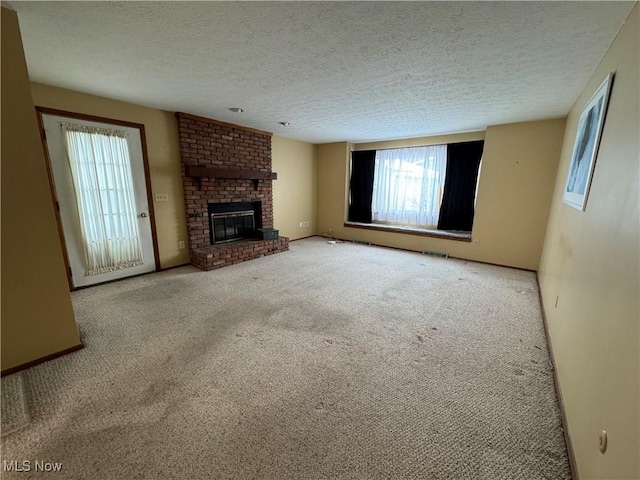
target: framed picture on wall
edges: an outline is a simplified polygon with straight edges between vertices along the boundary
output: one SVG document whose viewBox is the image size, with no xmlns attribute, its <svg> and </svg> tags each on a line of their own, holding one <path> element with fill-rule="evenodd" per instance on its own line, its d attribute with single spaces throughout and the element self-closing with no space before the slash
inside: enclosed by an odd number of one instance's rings
<svg viewBox="0 0 640 480">
<path fill-rule="evenodd" d="M 563 202 L 584 212 L 590 187 L 600 140 L 602 132 L 614 74 L 610 73 L 602 83 L 585 106 L 580 117 L 569 170 L 563 196 Z"/>
</svg>

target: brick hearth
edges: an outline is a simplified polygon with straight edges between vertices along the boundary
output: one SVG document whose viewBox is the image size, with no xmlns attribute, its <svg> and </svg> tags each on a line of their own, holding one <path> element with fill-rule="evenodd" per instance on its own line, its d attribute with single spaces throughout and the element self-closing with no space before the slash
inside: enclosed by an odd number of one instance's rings
<svg viewBox="0 0 640 480">
<path fill-rule="evenodd" d="M 285 237 L 280 237 L 275 240 L 241 240 L 225 244 L 213 245 L 201 248 L 197 248 L 190 251 L 191 259 L 192 264 L 203 270 L 211 270 L 257 258 L 288 250 L 288 239 Z"/>
<path fill-rule="evenodd" d="M 260 176 L 272 172 L 271 147 L 271 133 L 264 132 L 183 113 L 176 113 L 181 155 L 190 259 L 193 265 L 205 271 L 288 250 L 288 238 L 283 237 L 273 240 L 244 240 L 221 244 L 210 245 L 208 203 L 261 202 L 261 219 L 256 219 L 257 224 L 263 228 L 273 228 L 272 180 L 268 178 L 219 178 L 187 175 L 186 166 L 211 168 L 214 176 L 215 170 L 238 171 L 243 175 Z"/>
</svg>

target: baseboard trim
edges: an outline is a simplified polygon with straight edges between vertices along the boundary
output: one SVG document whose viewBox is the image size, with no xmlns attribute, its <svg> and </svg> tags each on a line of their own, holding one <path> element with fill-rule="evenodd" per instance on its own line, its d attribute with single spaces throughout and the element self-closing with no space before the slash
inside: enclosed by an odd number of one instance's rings
<svg viewBox="0 0 640 480">
<path fill-rule="evenodd" d="M 538 293 L 543 323 L 547 346 L 552 364 L 553 372 L 553 377 L 557 395 L 559 407 L 561 412 L 561 416 L 565 440 L 572 477 L 575 480 L 579 480 L 577 465 L 570 433 L 568 427 L 568 420 L 566 414 L 564 400 L 561 387 L 557 373 L 556 361 L 554 355 L 553 346 L 551 342 L 550 335 L 541 289 L 538 273 L 536 273 L 536 281 L 538 289 Z"/>
<path fill-rule="evenodd" d="M 161 268 L 160 272 L 162 272 L 174 269 L 181 268 L 187 266 L 189 266 L 193 265 L 189 262 L 185 263 L 168 267 Z"/>
<path fill-rule="evenodd" d="M 0 377 L 8 376 L 37 365 L 57 358 L 74 352 L 82 349 L 85 347 L 81 342 L 80 344 L 46 356 L 27 362 L 23 364 L 6 369 L 0 372 Z"/>
<path fill-rule="evenodd" d="M 527 268 L 495 263 L 488 262 L 466 258 L 453 256 L 449 256 L 448 258 L 453 259 L 482 264 L 499 267 L 506 268 L 534 273 L 536 273 L 536 270 Z M 398 247 L 391 246 L 372 243 L 371 242 L 371 246 L 373 246 L 390 249 L 415 253 L 421 253 L 420 251 Z M 355 241 L 332 236 L 328 236 L 321 234 L 313 235 L 321 238 L 343 242 L 353 243 Z"/>
<path fill-rule="evenodd" d="M 486 265 L 512 269 L 526 272 L 537 273 L 537 270 L 527 268 L 510 265 L 495 263 L 465 258 L 461 257 L 451 256 L 449 258 L 482 264 Z"/>
<path fill-rule="evenodd" d="M 289 242 L 290 243 L 310 238 L 317 236 L 320 236 L 317 234 L 312 234 L 307 236 L 294 239 L 290 239 Z"/>
</svg>

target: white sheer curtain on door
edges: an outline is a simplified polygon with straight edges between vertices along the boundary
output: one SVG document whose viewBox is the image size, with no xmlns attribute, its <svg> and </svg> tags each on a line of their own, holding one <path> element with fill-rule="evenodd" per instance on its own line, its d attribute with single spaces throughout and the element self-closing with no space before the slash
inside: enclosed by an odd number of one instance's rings
<svg viewBox="0 0 640 480">
<path fill-rule="evenodd" d="M 102 273 L 143 264 L 143 259 L 140 243 L 127 136 L 126 132 L 101 128 L 90 127 L 67 123 L 63 123 L 62 127 L 72 174 L 86 261 L 86 276 Z"/>
<path fill-rule="evenodd" d="M 372 209 L 373 221 L 412 226 L 429 227 L 436 228 L 438 219 L 445 179 L 447 149 L 446 145 L 433 146 L 380 150 L 376 152 Z"/>
</svg>

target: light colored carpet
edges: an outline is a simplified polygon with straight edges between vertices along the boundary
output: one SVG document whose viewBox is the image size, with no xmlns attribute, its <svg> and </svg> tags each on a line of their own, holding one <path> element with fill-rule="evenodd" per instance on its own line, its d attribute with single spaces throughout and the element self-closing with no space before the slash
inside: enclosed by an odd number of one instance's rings
<svg viewBox="0 0 640 480">
<path fill-rule="evenodd" d="M 25 393 L 31 416 L 31 425 L 3 438 L 3 460 L 36 459 L 63 463 L 63 479 L 253 479 L 568 479 L 570 474 L 533 273 L 388 249 L 312 238 L 292 243 L 289 252 L 206 273 L 186 267 L 83 290 L 71 295 L 86 349 L 23 372 Z M 2 478 L 25 478 L 19 474 Z"/>
<path fill-rule="evenodd" d="M 24 395 L 23 378 L 21 373 L 8 376 L 2 378 L 0 383 L 1 395 L 1 436 L 3 437 L 12 433 L 28 425 L 30 420 L 25 401 Z"/>
</svg>

